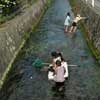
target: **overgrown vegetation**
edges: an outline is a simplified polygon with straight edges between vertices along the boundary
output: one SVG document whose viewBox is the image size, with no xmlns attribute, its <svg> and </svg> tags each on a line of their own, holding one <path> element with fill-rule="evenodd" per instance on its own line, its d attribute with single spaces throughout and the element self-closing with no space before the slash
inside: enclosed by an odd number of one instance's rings
<svg viewBox="0 0 100 100">
<path fill-rule="evenodd" d="M 14 16 L 20 12 L 21 12 L 22 9 L 20 11 L 20 8 L 25 8 L 24 6 L 29 5 L 29 6 L 33 4 L 33 3 L 37 1 L 38 0 L 0 0 L 0 23 L 6 22 L 5 21 L 10 19 L 14 17 Z"/>
<path fill-rule="evenodd" d="M 89 47 L 91 50 L 96 59 L 97 59 L 99 63 L 100 65 L 100 53 L 94 46 L 92 42 L 89 38 L 88 33 L 85 28 L 83 23 L 80 23 L 80 27 L 82 31 L 83 32 Z M 82 6 L 80 5 L 76 5 L 77 3 L 76 2 L 78 1 L 74 0 L 69 0 L 69 2 L 72 8 L 72 10 L 76 16 L 78 10 L 77 9 L 78 7 L 77 6 Z M 76 9 L 76 7 L 77 7 L 77 8 Z M 80 8 L 81 8 L 82 7 L 80 7 Z"/>
<path fill-rule="evenodd" d="M 7 15 L 15 11 L 16 8 L 18 8 L 18 0 L 1 0 L 0 3 L 0 13 L 5 16 L 6 15 Z"/>
</svg>

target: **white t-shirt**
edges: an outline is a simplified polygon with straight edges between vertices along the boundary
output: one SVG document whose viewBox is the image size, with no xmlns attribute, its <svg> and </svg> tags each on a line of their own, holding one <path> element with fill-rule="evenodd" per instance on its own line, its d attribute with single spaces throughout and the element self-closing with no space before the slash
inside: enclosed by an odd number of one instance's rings
<svg viewBox="0 0 100 100">
<path fill-rule="evenodd" d="M 67 78 L 69 74 L 68 73 L 68 66 L 67 62 L 63 62 L 61 63 L 64 68 L 65 68 L 65 72 L 64 77 Z"/>
<path fill-rule="evenodd" d="M 70 26 L 70 17 L 68 15 L 65 20 L 64 25 L 69 26 Z"/>
<path fill-rule="evenodd" d="M 48 73 L 48 78 L 49 80 L 53 80 L 54 78 L 54 72 L 50 71 Z"/>
</svg>

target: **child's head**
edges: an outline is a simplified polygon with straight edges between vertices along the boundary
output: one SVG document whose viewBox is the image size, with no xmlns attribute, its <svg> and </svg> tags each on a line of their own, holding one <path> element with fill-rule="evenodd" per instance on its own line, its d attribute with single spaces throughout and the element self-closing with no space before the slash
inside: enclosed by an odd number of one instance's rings
<svg viewBox="0 0 100 100">
<path fill-rule="evenodd" d="M 80 17 L 80 14 L 77 14 L 77 17 Z"/>
<path fill-rule="evenodd" d="M 56 63 L 57 66 L 61 66 L 61 61 L 57 60 Z"/>
<path fill-rule="evenodd" d="M 51 52 L 51 55 L 53 58 L 57 58 L 58 57 L 58 53 L 56 51 L 52 51 L 54 52 Z"/>
<path fill-rule="evenodd" d="M 67 16 L 70 16 L 70 13 L 68 11 Z"/>
<path fill-rule="evenodd" d="M 58 60 L 63 61 L 64 61 L 64 59 L 61 52 L 57 52 L 55 51 L 51 53 L 51 56 L 54 58 L 59 58 L 57 57 L 61 58 Z"/>
<path fill-rule="evenodd" d="M 61 61 L 65 61 L 64 60 L 62 53 L 59 52 L 58 55 L 61 59 Z"/>
</svg>

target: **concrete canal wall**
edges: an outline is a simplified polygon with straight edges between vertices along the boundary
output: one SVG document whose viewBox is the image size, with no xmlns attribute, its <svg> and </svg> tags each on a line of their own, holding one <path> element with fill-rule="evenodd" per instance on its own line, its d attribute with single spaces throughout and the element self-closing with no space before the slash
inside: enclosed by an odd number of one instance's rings
<svg viewBox="0 0 100 100">
<path fill-rule="evenodd" d="M 1 87 L 7 74 L 10 69 L 12 64 L 18 53 L 25 43 L 26 39 L 30 36 L 30 32 L 37 24 L 44 11 L 44 10 L 50 2 L 50 0 L 37 0 L 35 3 L 25 10 L 26 11 L 22 13 L 16 16 L 16 17 L 9 21 L 5 23 L 0 25 L 0 87 Z"/>
<path fill-rule="evenodd" d="M 76 0 L 72 1 L 74 0 L 69 0 L 72 7 L 72 11 L 73 10 L 75 14 L 80 13 L 82 17 L 83 16 L 87 16 L 88 18 L 88 20 L 86 21 L 82 21 L 82 27 L 80 28 L 84 28 L 83 31 L 85 28 L 85 36 L 87 41 L 89 45 L 89 46 L 99 62 L 100 62 L 100 6 L 99 8 L 100 4 L 100 1 L 98 1 L 96 0 L 94 7 L 91 5 L 90 0 L 87 0 L 87 2 L 86 4 L 86 0 Z"/>
</svg>

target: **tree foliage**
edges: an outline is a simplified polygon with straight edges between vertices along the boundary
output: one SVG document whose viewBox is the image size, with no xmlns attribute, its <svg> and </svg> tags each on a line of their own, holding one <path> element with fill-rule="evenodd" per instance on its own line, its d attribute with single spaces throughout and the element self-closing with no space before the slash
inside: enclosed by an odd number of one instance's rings
<svg viewBox="0 0 100 100">
<path fill-rule="evenodd" d="M 17 1 L 19 0 L 0 0 L 0 13 L 4 15 L 7 15 L 13 12 L 14 12 L 14 10 L 18 8 L 18 2 Z"/>
</svg>

